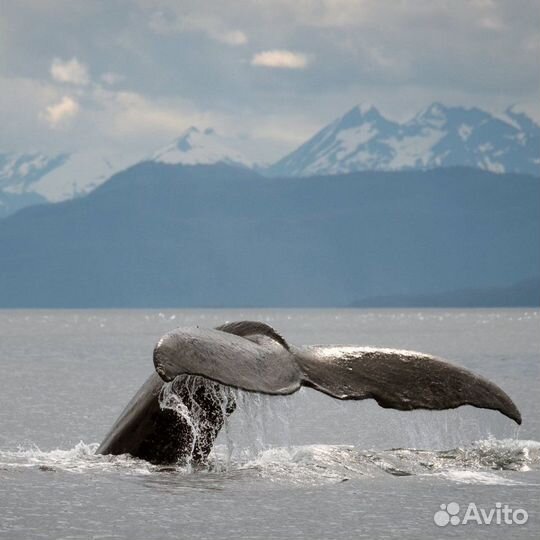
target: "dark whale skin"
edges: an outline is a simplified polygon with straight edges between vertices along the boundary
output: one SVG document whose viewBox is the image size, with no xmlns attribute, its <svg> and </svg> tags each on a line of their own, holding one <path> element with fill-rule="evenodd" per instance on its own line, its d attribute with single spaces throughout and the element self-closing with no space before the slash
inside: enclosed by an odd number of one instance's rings
<svg viewBox="0 0 540 540">
<path fill-rule="evenodd" d="M 181 399 L 191 414 L 196 407 L 199 420 L 200 431 L 195 435 L 185 419 L 171 409 L 160 407 L 160 396 L 165 384 L 155 372 L 149 377 L 126 407 L 97 450 L 96 454 L 128 454 L 155 464 L 185 464 L 189 461 L 195 464 L 204 463 L 225 420 L 235 409 L 235 401 L 229 398 L 225 408 L 213 398 L 214 392 L 220 385 L 209 381 L 195 387 L 195 391 L 180 378 L 174 381 L 171 391 Z"/>
</svg>

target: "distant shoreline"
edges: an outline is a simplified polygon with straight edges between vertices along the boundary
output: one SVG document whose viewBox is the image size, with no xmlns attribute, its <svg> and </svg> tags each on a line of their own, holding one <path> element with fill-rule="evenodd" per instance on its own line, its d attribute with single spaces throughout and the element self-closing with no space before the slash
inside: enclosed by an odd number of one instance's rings
<svg viewBox="0 0 540 540">
<path fill-rule="evenodd" d="M 434 293 L 384 295 L 368 297 L 352 302 L 350 307 L 376 308 L 380 307 L 397 308 L 483 308 L 540 307 L 540 277 L 521 281 L 511 286 L 503 287 L 470 288 Z"/>
</svg>

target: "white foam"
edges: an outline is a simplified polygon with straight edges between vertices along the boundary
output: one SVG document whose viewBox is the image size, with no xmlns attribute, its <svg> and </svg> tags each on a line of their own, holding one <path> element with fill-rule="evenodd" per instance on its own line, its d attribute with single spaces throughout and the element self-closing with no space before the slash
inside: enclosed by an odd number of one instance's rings
<svg viewBox="0 0 540 540">
<path fill-rule="evenodd" d="M 14 451 L 0 451 L 0 469 L 19 469 L 34 468 L 45 471 L 55 471 L 60 470 L 75 473 L 93 472 L 97 471 L 102 472 L 121 470 L 133 474 L 150 474 L 155 467 L 148 463 L 125 454 L 116 456 L 95 454 L 99 443 L 92 443 L 88 444 L 81 441 L 72 448 L 67 450 L 57 449 L 46 451 L 35 446 L 27 448 L 21 447 Z"/>
<path fill-rule="evenodd" d="M 361 477 L 377 475 L 378 470 L 360 459 L 358 454 L 352 446 L 342 445 L 308 445 L 285 448 L 270 448 L 261 452 L 258 456 L 244 464 L 242 468 L 256 470 L 261 477 L 276 482 L 317 485 L 327 483 L 334 483 Z"/>
<path fill-rule="evenodd" d="M 452 470 L 438 473 L 435 473 L 435 476 L 450 480 L 458 483 L 469 484 L 498 485 L 519 485 L 524 483 L 522 482 L 504 477 L 496 473 L 465 470 Z"/>
</svg>

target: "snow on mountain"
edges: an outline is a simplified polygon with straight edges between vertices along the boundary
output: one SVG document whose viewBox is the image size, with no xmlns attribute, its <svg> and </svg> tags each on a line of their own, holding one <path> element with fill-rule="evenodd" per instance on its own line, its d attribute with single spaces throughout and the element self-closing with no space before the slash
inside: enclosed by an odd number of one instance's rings
<svg viewBox="0 0 540 540">
<path fill-rule="evenodd" d="M 14 196 L 34 193 L 51 202 L 61 201 L 88 192 L 120 170 L 137 161 L 133 156 L 104 156 L 103 152 L 97 151 L 85 151 L 72 154 L 60 154 L 53 156 L 47 156 L 41 153 L 25 154 L 0 154 L 0 191 Z"/>
<path fill-rule="evenodd" d="M 397 123 L 384 118 L 375 107 L 356 107 L 324 128 L 296 150 L 270 167 L 267 172 L 275 176 L 303 176 L 345 173 L 362 170 L 383 170 L 424 169 L 445 166 L 470 166 L 497 172 L 513 172 L 540 175 L 540 126 L 524 114 L 508 108 L 502 116 L 495 116 L 476 108 L 448 107 L 435 102 L 406 123 Z"/>
<path fill-rule="evenodd" d="M 143 160 L 142 154 L 112 154 L 108 149 L 95 149 L 49 156 L 40 153 L 24 154 L 0 154 L 0 217 L 5 216 L 27 205 L 42 202 L 57 202 L 85 194 L 104 182 L 114 174 Z M 173 164 L 208 164 L 221 162 L 231 165 L 251 168 L 255 161 L 246 157 L 241 148 L 246 147 L 248 151 L 251 141 L 219 135 L 213 129 L 200 130 L 192 126 L 184 134 L 167 146 L 157 151 L 145 159 L 159 162 Z"/>
<path fill-rule="evenodd" d="M 449 107 L 436 102 L 405 123 L 394 122 L 386 118 L 373 106 L 356 107 L 327 126 L 293 152 L 270 167 L 257 165 L 261 141 L 217 134 L 213 129 L 200 130 L 193 126 L 169 145 L 153 153 L 147 160 L 165 163 L 190 165 L 221 163 L 250 168 L 271 176 L 303 176 L 344 173 L 362 170 L 396 170 L 464 165 L 499 172 L 516 172 L 540 175 L 540 126 L 523 113 L 508 108 L 503 115 L 496 116 L 476 108 Z M 112 154 L 109 148 L 65 153 L 48 156 L 42 153 L 0 154 L 0 218 L 25 206 L 42 202 L 57 202 L 87 193 L 118 172 L 141 161 L 141 154 L 131 153 Z"/>
<path fill-rule="evenodd" d="M 113 174 L 140 160 L 140 155 L 111 155 L 105 151 L 83 151 L 70 154 L 66 153 L 48 156 L 42 153 L 14 154 L 0 154 L 0 217 L 4 217 L 28 205 L 47 202 L 57 202 L 87 193 L 108 179 Z"/>
<path fill-rule="evenodd" d="M 41 178 L 62 166 L 70 156 L 63 154 L 52 156 L 47 156 L 41 153 L 9 153 L 0 154 L 0 219 L 26 206 L 47 202 L 46 198 L 34 191 L 34 186 Z"/>
<path fill-rule="evenodd" d="M 140 161 L 140 154 L 114 154 L 101 150 L 83 151 L 70 154 L 63 164 L 40 178 L 31 187 L 32 191 L 36 192 L 49 201 L 54 202 L 65 200 L 88 193 L 107 180 L 114 174 Z"/>
<path fill-rule="evenodd" d="M 41 153 L 31 153 L 27 154 L 22 153 L 18 154 L 0 154 L 0 190 L 13 194 L 21 194 L 27 191 L 31 190 L 31 186 L 41 178 L 65 163 L 69 156 L 66 154 L 59 154 L 55 156 L 47 156 Z"/>
<path fill-rule="evenodd" d="M 184 164 L 188 165 L 222 163 L 250 168 L 254 166 L 254 161 L 245 156 L 242 149 L 243 145 L 242 140 L 237 138 L 222 136 L 210 128 L 201 131 L 195 127 L 191 127 L 169 145 L 155 152 L 151 159 L 154 161 L 171 164 Z"/>
</svg>

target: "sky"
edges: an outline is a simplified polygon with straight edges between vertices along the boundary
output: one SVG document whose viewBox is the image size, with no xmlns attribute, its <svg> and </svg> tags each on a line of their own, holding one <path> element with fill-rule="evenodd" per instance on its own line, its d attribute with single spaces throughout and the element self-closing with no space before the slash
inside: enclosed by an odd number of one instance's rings
<svg viewBox="0 0 540 540">
<path fill-rule="evenodd" d="M 131 0 L 0 0 L 0 152 L 70 152 L 88 149 L 151 154 L 193 125 L 242 138 L 256 159 L 270 163 L 296 148 L 316 131 L 357 104 L 371 103 L 391 119 L 403 121 L 434 101 L 501 112 L 512 105 L 540 121 L 540 3 L 536 0 L 248 0 L 235 1 Z"/>
</svg>

